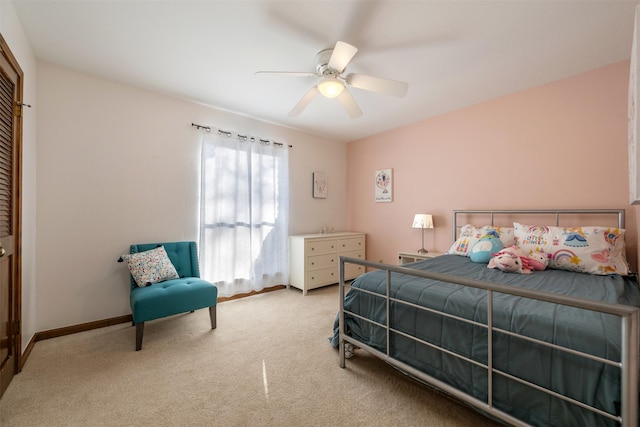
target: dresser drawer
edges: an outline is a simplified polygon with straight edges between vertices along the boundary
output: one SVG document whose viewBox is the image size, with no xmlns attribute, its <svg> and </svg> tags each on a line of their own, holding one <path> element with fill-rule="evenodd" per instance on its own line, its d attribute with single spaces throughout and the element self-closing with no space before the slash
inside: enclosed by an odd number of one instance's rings
<svg viewBox="0 0 640 427">
<path fill-rule="evenodd" d="M 333 239 L 328 240 L 313 240 L 305 242 L 305 249 L 307 256 L 336 253 L 337 249 L 337 240 Z"/>
<path fill-rule="evenodd" d="M 340 256 L 355 258 L 363 260 L 365 259 L 365 251 L 363 250 L 354 250 L 356 251 L 342 252 L 341 251 Z"/>
<path fill-rule="evenodd" d="M 365 241 L 363 236 L 359 236 L 357 237 L 340 239 L 338 243 L 339 247 L 338 248 L 341 254 L 346 251 L 365 250 Z"/>
<path fill-rule="evenodd" d="M 352 264 L 345 264 L 345 280 L 348 280 L 353 279 L 357 277 L 365 272 L 365 267 L 360 265 Z"/>
<path fill-rule="evenodd" d="M 333 254 L 310 256 L 306 258 L 306 269 L 309 271 L 316 270 L 324 268 L 332 267 L 336 267 L 338 263 L 338 259 L 337 254 L 333 253 Z"/>
<path fill-rule="evenodd" d="M 365 272 L 365 267 L 357 264 L 345 263 L 345 280 L 353 279 L 358 276 Z M 339 255 L 343 256 L 365 260 L 365 253 L 364 249 L 361 250 L 351 251 L 342 253 Z"/>
<path fill-rule="evenodd" d="M 327 284 L 336 283 L 339 281 L 339 277 L 337 269 L 334 267 L 329 268 L 321 269 L 320 270 L 308 271 L 306 275 L 307 288 L 311 289 L 312 288 Z"/>
</svg>

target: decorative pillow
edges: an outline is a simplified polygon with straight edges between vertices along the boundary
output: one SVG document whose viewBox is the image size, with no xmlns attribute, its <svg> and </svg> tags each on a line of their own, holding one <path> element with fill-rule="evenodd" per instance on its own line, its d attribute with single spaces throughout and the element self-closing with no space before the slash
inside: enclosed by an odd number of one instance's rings
<svg viewBox="0 0 640 427">
<path fill-rule="evenodd" d="M 497 232 L 504 248 L 506 247 L 514 245 L 514 229 L 510 227 L 485 226 L 478 228 L 470 224 L 467 224 L 461 228 L 459 237 L 450 248 L 447 253 L 464 256 L 469 256 L 471 249 L 478 240 L 491 232 Z"/>
<path fill-rule="evenodd" d="M 178 278 L 179 276 L 174 266 L 171 262 L 163 246 L 157 248 L 142 252 L 132 254 L 122 255 L 122 259 L 126 262 L 129 269 L 136 283 L 140 287 L 144 287 L 157 282 Z"/>
<path fill-rule="evenodd" d="M 503 249 L 503 245 L 496 231 L 490 231 L 489 233 L 479 239 L 471 248 L 469 252 L 469 257 L 472 262 L 487 263 L 491 260 L 494 255 Z"/>
<path fill-rule="evenodd" d="M 548 268 L 565 270 L 599 275 L 618 274 L 625 275 L 629 273 L 629 267 L 626 260 L 624 236 L 626 230 L 612 227 L 597 227 L 593 226 L 568 228 L 552 226 L 531 226 L 514 223 L 514 229 L 516 245 L 527 254 L 531 254 L 535 252 L 543 252 L 551 255 Z"/>
</svg>

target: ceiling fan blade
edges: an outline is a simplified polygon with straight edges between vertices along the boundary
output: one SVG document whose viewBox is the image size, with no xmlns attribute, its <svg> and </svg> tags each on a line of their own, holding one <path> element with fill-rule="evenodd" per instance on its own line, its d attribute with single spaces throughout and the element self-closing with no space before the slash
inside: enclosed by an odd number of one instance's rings
<svg viewBox="0 0 640 427">
<path fill-rule="evenodd" d="M 346 76 L 346 81 L 349 85 L 357 88 L 399 97 L 403 97 L 406 95 L 408 88 L 408 83 L 404 82 L 381 78 L 359 74 L 350 74 Z"/>
<path fill-rule="evenodd" d="M 344 42 L 338 41 L 335 46 L 333 52 L 329 61 L 328 65 L 331 69 L 335 70 L 339 73 L 343 72 L 347 65 L 355 55 L 357 53 L 358 49 L 353 46 L 349 44 Z"/>
<path fill-rule="evenodd" d="M 307 106 L 319 93 L 319 92 L 316 86 L 313 86 L 294 107 L 289 113 L 288 116 L 293 117 L 297 117 Z"/>
<path fill-rule="evenodd" d="M 358 118 L 358 117 L 362 116 L 362 112 L 358 106 L 355 100 L 348 90 L 345 89 L 337 98 L 352 119 Z"/>
<path fill-rule="evenodd" d="M 278 75 L 293 76 L 312 77 L 316 77 L 318 73 L 308 72 L 299 72 L 279 71 L 258 71 L 253 74 L 263 74 Z"/>
</svg>

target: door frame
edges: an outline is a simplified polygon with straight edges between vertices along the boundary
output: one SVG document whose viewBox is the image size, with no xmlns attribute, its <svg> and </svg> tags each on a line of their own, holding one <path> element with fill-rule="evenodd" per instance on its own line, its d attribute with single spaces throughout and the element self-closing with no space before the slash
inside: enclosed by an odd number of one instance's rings
<svg viewBox="0 0 640 427">
<path fill-rule="evenodd" d="M 14 195 L 13 211 L 14 223 L 13 231 L 14 235 L 13 256 L 15 260 L 13 267 L 13 285 L 11 291 L 11 325 L 15 332 L 10 335 L 14 351 L 13 372 L 5 385 L 4 378 L 0 379 L 0 397 L 4 393 L 14 375 L 19 373 L 22 368 L 22 166 L 22 153 L 23 149 L 22 134 L 22 128 L 23 90 L 24 74 L 3 36 L 0 33 L 0 53 L 17 75 L 13 109 L 14 122 L 13 127 L 13 149 L 15 150 L 13 167 Z"/>
</svg>

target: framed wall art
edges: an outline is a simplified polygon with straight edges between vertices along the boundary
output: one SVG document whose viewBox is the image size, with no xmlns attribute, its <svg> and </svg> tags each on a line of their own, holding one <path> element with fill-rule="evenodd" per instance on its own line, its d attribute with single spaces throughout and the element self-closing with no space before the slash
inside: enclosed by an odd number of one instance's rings
<svg viewBox="0 0 640 427">
<path fill-rule="evenodd" d="M 393 176 L 392 178 L 393 170 L 391 169 L 384 169 L 375 171 L 375 202 L 392 202 L 393 198 Z"/>
<path fill-rule="evenodd" d="M 327 198 L 328 194 L 328 183 L 326 174 L 321 172 L 313 172 L 313 198 Z"/>
</svg>

